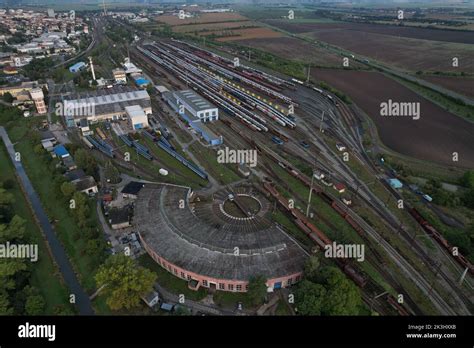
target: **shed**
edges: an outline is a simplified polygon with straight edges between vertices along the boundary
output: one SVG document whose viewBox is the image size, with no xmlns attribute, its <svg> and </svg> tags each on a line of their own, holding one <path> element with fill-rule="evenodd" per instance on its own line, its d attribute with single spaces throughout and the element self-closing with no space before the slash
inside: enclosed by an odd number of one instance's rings
<svg viewBox="0 0 474 348">
<path fill-rule="evenodd" d="M 73 170 L 77 169 L 77 166 L 74 161 L 72 157 L 70 156 L 68 156 L 64 158 L 63 157 L 62 161 L 64 165 L 67 169 L 68 170 Z"/>
<path fill-rule="evenodd" d="M 98 189 L 97 184 L 95 180 L 92 176 L 86 176 L 73 182 L 76 187 L 77 190 L 84 193 L 89 194 L 94 194 L 98 192 Z"/>
<path fill-rule="evenodd" d="M 160 307 L 163 310 L 170 312 L 173 310 L 173 305 L 168 303 L 162 303 Z"/>
<path fill-rule="evenodd" d="M 159 300 L 159 294 L 155 291 L 151 291 L 151 292 L 141 297 L 144 302 L 151 308 L 158 304 Z"/>
<path fill-rule="evenodd" d="M 76 73 L 82 70 L 86 65 L 84 62 L 78 62 L 70 67 L 69 66 L 69 71 L 73 73 Z"/>
<path fill-rule="evenodd" d="M 129 209 L 125 208 L 121 208 L 123 209 L 111 209 L 109 212 L 109 221 L 111 225 L 112 229 L 118 229 L 125 228 L 130 226 L 130 216 Z"/>
<path fill-rule="evenodd" d="M 123 197 L 126 198 L 137 198 L 137 196 L 140 191 L 145 185 L 144 183 L 131 181 L 133 182 L 129 182 L 126 186 L 125 185 L 121 192 Z"/>
<path fill-rule="evenodd" d="M 81 169 L 74 169 L 65 174 L 65 176 L 69 181 L 73 182 L 78 180 L 86 176 L 85 172 Z"/>
<path fill-rule="evenodd" d="M 53 150 L 55 155 L 60 158 L 64 158 L 70 156 L 70 155 L 64 146 L 65 145 L 57 145 Z"/>
<path fill-rule="evenodd" d="M 343 183 L 337 183 L 333 185 L 333 188 L 340 193 L 346 192 L 345 191 L 346 187 L 345 186 Z"/>
</svg>

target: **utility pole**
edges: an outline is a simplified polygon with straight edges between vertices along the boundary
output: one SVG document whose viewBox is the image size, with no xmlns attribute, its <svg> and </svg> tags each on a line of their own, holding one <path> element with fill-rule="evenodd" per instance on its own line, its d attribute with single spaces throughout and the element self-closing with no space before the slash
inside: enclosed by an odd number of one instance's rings
<svg viewBox="0 0 474 348">
<path fill-rule="evenodd" d="M 307 208 L 306 213 L 306 217 L 308 217 L 309 213 L 310 206 L 312 193 L 313 188 L 314 176 L 314 170 L 312 173 L 311 181 L 310 190 L 308 198 Z"/>
<path fill-rule="evenodd" d="M 305 82 L 309 83 L 310 79 L 310 70 L 311 66 L 309 64 L 307 72 L 307 81 Z"/>
<path fill-rule="evenodd" d="M 322 128 L 324 120 L 324 111 L 323 109 L 322 116 L 320 124 L 320 132 L 323 132 Z"/>
</svg>

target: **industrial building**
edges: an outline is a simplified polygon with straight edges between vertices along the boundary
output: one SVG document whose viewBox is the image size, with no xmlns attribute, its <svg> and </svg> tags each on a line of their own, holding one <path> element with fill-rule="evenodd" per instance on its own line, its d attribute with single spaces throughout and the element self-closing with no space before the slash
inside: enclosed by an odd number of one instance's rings
<svg viewBox="0 0 474 348">
<path fill-rule="evenodd" d="M 131 62 L 129 58 L 126 58 L 124 63 L 123 65 L 126 75 L 137 74 L 141 74 L 142 72 L 142 70 L 132 63 Z"/>
<path fill-rule="evenodd" d="M 125 70 L 118 68 L 112 70 L 113 76 L 116 83 L 122 83 L 126 84 L 127 82 Z"/>
<path fill-rule="evenodd" d="M 148 127 L 148 118 L 141 106 L 137 105 L 132 105 L 134 106 L 127 106 L 125 109 L 130 124 L 134 130 L 142 129 Z"/>
<path fill-rule="evenodd" d="M 159 184 L 148 184 L 138 192 L 134 211 L 133 224 L 139 234 L 141 243 L 150 256 L 162 267 L 175 276 L 187 281 L 189 288 L 196 290 L 200 287 L 233 292 L 247 292 L 250 278 L 260 274 L 266 278 L 267 292 L 289 286 L 301 280 L 306 254 L 298 244 L 268 218 L 271 213 L 271 204 L 262 194 L 250 187 L 240 187 L 232 189 L 232 194 L 226 189 L 216 192 L 211 202 L 199 199 L 190 188 L 175 185 Z M 230 200 L 236 197 L 255 200 L 252 206 L 259 206 L 256 214 L 244 218 L 233 216 L 231 211 L 224 210 Z M 177 209 L 179 202 L 185 202 L 185 208 Z"/>
<path fill-rule="evenodd" d="M 127 117 L 125 107 L 136 105 L 140 106 L 147 115 L 152 113 L 151 102 L 150 97 L 146 90 L 138 90 L 134 88 L 126 86 L 115 86 L 112 88 L 99 90 L 91 92 L 86 92 L 75 95 L 64 96 L 65 103 L 67 100 L 68 114 L 63 111 L 64 115 L 78 123 L 80 119 L 85 118 L 89 121 L 116 120 Z M 86 109 L 88 112 L 84 114 Z M 69 122 L 67 126 L 71 126 Z"/>
<path fill-rule="evenodd" d="M 45 85 L 41 85 L 36 81 L 25 81 L 27 82 L 23 82 L 20 84 L 21 85 L 0 87 L 0 96 L 2 96 L 7 93 L 9 93 L 14 97 L 15 97 L 22 92 L 26 91 L 28 92 L 35 88 L 40 88 Z"/>
<path fill-rule="evenodd" d="M 223 137 L 215 134 L 207 125 L 203 123 L 206 120 L 211 121 L 211 118 L 218 120 L 218 112 L 216 108 L 204 99 L 192 91 L 175 92 L 170 92 L 166 91 L 162 92 L 162 96 L 173 109 L 175 111 L 204 139 L 211 145 L 214 146 L 219 145 L 223 143 Z M 212 113 L 212 116 L 206 116 L 206 113 Z M 198 115 L 204 115 L 202 120 Z"/>
<path fill-rule="evenodd" d="M 196 117 L 203 122 L 209 122 L 218 120 L 218 108 L 210 103 L 205 99 L 192 90 L 185 90 L 183 91 L 178 91 L 173 93 L 174 98 L 175 98 L 178 105 L 183 105 L 186 111 L 193 116 Z"/>
</svg>

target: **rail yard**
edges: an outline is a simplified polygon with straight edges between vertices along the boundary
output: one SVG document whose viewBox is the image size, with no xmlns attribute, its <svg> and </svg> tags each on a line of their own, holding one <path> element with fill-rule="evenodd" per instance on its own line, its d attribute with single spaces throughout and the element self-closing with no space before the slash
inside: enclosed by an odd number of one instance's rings
<svg viewBox="0 0 474 348">
<path fill-rule="evenodd" d="M 249 335 L 258 343 L 296 345 L 301 336 L 318 343 L 370 344 L 403 343 L 463 345 L 471 343 L 474 308 L 474 202 L 473 131 L 474 102 L 469 88 L 474 80 L 473 61 L 474 3 L 465 2 L 337 1 L 149 2 L 70 1 L 47 4 L 42 0 L 33 4 L 7 3 L 0 10 L 2 40 L 0 57 L 0 136 L 4 144 L 0 157 L 0 320 L 4 320 L 6 345 L 42 341 L 85 343 L 129 343 L 135 347 L 144 339 L 157 342 L 221 344 L 230 340 L 247 344 Z M 96 335 L 72 337 L 83 320 Z M 186 334 L 179 337 L 167 334 L 178 322 Z M 79 316 L 56 326 L 56 316 Z"/>
<path fill-rule="evenodd" d="M 364 292 L 364 300 L 382 313 L 421 314 L 426 311 L 412 297 L 425 296 L 435 313 L 451 314 L 472 312 L 472 302 L 468 294 L 472 285 L 468 275 L 463 287 L 458 286 L 457 279 L 466 266 L 472 273 L 472 264 L 459 264 L 444 245 L 437 244 L 435 254 L 419 241 L 413 238 L 414 234 L 426 231 L 419 226 L 405 222 L 412 219 L 409 208 L 399 211 L 376 195 L 367 182 L 362 181 L 354 172 L 344 156 L 365 166 L 393 203 L 401 198 L 386 185 L 384 170 L 370 160 L 364 150 L 358 118 L 346 104 L 333 94 L 310 84 L 245 65 L 216 53 L 179 40 L 162 40 L 153 42 L 146 40 L 131 49 L 131 56 L 156 82 L 172 88 L 191 88 L 224 111 L 220 121 L 212 124 L 213 131 L 222 135 L 227 146 L 258 150 L 259 164 L 254 170 L 260 180 L 272 181 L 264 186 L 268 194 L 281 203 L 278 195 L 289 195 L 300 205 L 304 205 L 306 198 L 297 188 L 289 188 L 279 171 L 298 180 L 307 193 L 311 189 L 370 246 L 370 256 L 367 261 L 390 287 L 388 292 L 357 266 L 342 262 L 339 266 Z M 282 202 L 282 209 L 291 215 L 295 224 L 321 248 L 330 243 L 330 239 L 313 224 L 319 219 L 331 227 L 331 221 L 316 211 L 306 218 L 297 208 L 290 209 Z M 367 219 L 360 216 L 351 208 L 341 203 L 336 192 L 328 189 L 336 183 L 343 183 L 360 206 L 368 210 L 373 217 L 381 220 L 385 231 L 376 230 Z M 327 180 L 311 182 L 311 174 L 303 173 L 296 165 L 302 163 L 311 170 L 324 173 Z M 341 153 L 331 146 L 332 142 L 343 144 L 348 150 Z M 393 299 L 400 293 L 405 298 L 403 305 Z M 444 290 L 450 293 L 450 303 L 446 302 Z M 212 184 L 210 179 L 207 192 L 213 192 Z M 163 122 L 170 122 L 171 117 L 163 117 Z M 434 261 L 441 256 L 445 263 Z M 274 189 L 275 185 L 280 187 L 280 193 Z M 421 259 L 424 263 L 418 264 L 415 259 Z M 405 279 L 409 279 L 408 291 Z"/>
</svg>

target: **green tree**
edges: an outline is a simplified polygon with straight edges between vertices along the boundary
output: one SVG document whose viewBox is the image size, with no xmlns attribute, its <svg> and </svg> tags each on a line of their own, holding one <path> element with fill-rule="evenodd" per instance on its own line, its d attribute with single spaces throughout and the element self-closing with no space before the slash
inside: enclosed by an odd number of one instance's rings
<svg viewBox="0 0 474 348">
<path fill-rule="evenodd" d="M 259 275 L 257 276 L 251 277 L 249 280 L 248 289 L 248 293 L 247 293 L 253 305 L 257 305 L 262 304 L 264 300 L 267 292 L 266 279 L 264 276 Z"/>
<path fill-rule="evenodd" d="M 318 270 L 319 270 L 320 266 L 320 261 L 317 256 L 312 256 L 307 259 L 307 260 L 304 267 L 304 273 L 307 279 L 312 280 L 316 279 Z"/>
<path fill-rule="evenodd" d="M 8 103 L 12 103 L 14 99 L 14 98 L 10 92 L 6 92 L 8 93 L 3 94 L 3 100 Z"/>
<path fill-rule="evenodd" d="M 472 188 L 470 189 L 464 193 L 462 200 L 463 204 L 467 207 L 473 209 L 474 209 L 474 188 Z"/>
<path fill-rule="evenodd" d="M 323 307 L 323 303 L 325 299 L 326 295 L 326 291 L 324 287 L 320 284 L 316 284 L 310 281 L 305 279 L 299 284 L 295 293 L 295 300 L 296 308 L 298 313 L 304 315 L 321 315 Z"/>
<path fill-rule="evenodd" d="M 11 179 L 6 179 L 3 183 L 2 185 L 5 190 L 9 190 L 14 188 L 15 186 L 15 180 Z"/>
<path fill-rule="evenodd" d="M 140 266 L 133 260 L 129 257 L 122 254 L 117 254 L 109 257 L 106 261 L 99 269 L 95 277 L 98 289 L 104 285 L 104 292 L 107 297 L 106 302 L 112 310 L 118 310 L 124 308 L 129 309 L 139 305 L 141 296 L 151 291 L 156 280 L 156 274 L 145 268 Z"/>
<path fill-rule="evenodd" d="M 110 183 L 115 184 L 119 183 L 121 181 L 120 174 L 120 173 L 117 168 L 113 165 L 111 161 L 108 161 L 107 163 L 106 161 L 104 173 L 107 180 L 110 180 Z"/>
<path fill-rule="evenodd" d="M 8 294 L 5 290 L 1 289 L 0 290 L 0 315 L 12 315 L 13 313 L 13 308 L 10 307 L 10 301 L 8 295 Z"/>
<path fill-rule="evenodd" d="M 91 176 L 97 177 L 98 168 L 97 163 L 94 157 L 91 156 L 86 150 L 81 148 L 76 151 L 74 155 L 75 160 L 77 165 L 83 169 L 88 175 L 93 175 Z"/>
<path fill-rule="evenodd" d="M 320 282 L 326 290 L 326 295 L 323 303 L 322 314 L 327 315 L 355 315 L 359 313 L 359 307 L 362 302 L 359 290 L 354 283 L 347 278 L 338 268 L 332 267 L 326 267 L 321 270 L 319 276 Z"/>
<path fill-rule="evenodd" d="M 3 242 L 7 241 L 22 240 L 24 236 L 25 230 L 25 220 L 16 214 L 10 221 L 8 225 L 4 228 L 0 230 L 0 241 L 4 241 Z"/>
<path fill-rule="evenodd" d="M 74 184 L 73 184 L 69 182 L 65 182 L 61 184 L 61 191 L 66 198 L 69 199 L 71 198 L 76 191 Z"/>
<path fill-rule="evenodd" d="M 13 212 L 12 204 L 14 203 L 14 195 L 8 192 L 3 188 L 0 188 L 0 221 L 8 222 Z"/>
<path fill-rule="evenodd" d="M 25 313 L 28 315 L 39 315 L 44 313 L 44 309 L 46 305 L 43 296 L 42 296 L 35 291 L 31 291 L 32 293 L 28 295 L 26 299 L 25 308 Z"/>
<path fill-rule="evenodd" d="M 87 200 L 86 196 L 83 193 L 79 192 L 75 192 L 72 197 L 72 200 L 73 198 L 75 204 L 75 208 L 70 210 L 72 213 L 77 222 L 80 227 L 84 227 L 86 226 L 88 217 L 89 217 L 90 211 Z"/>
<path fill-rule="evenodd" d="M 460 181 L 461 185 L 467 188 L 474 188 L 474 171 L 470 170 L 469 170 L 465 172 Z"/>
</svg>

